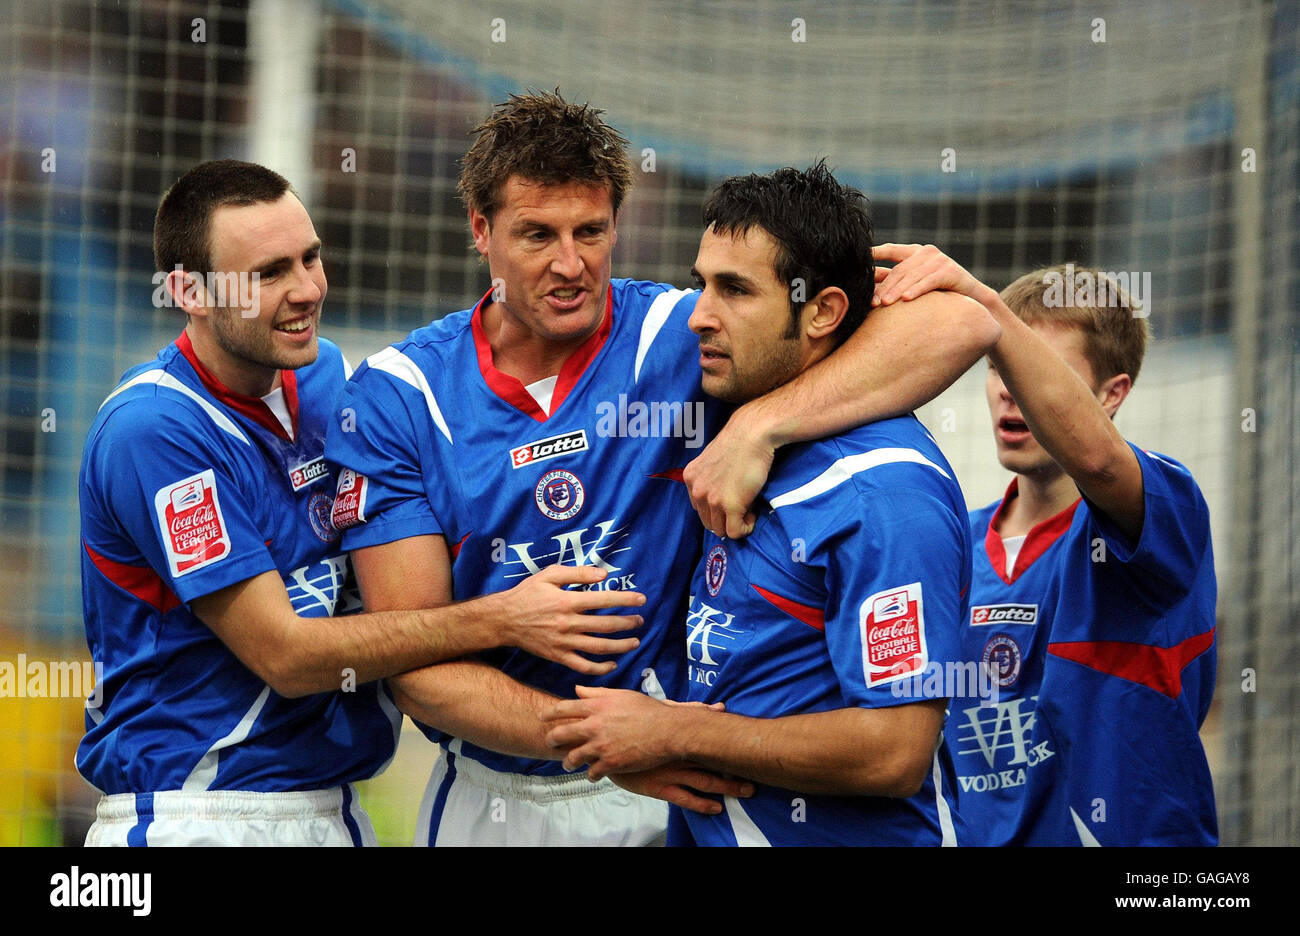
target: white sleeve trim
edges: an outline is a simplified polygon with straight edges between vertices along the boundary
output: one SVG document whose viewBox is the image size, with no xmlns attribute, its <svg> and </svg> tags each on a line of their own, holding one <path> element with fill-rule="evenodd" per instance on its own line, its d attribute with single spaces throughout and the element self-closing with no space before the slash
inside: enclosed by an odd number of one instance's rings
<svg viewBox="0 0 1300 936">
<path fill-rule="evenodd" d="M 771 499 L 770 504 L 773 509 L 800 503 L 821 495 L 850 480 L 854 475 L 886 464 L 913 463 L 930 467 L 946 478 L 950 478 L 947 472 L 914 449 L 896 447 L 875 449 L 870 451 L 840 458 L 814 479 L 790 491 Z"/>
<path fill-rule="evenodd" d="M 957 843 L 950 807 L 943 793 L 943 785 L 938 752 L 937 748 L 932 760 L 932 778 L 935 789 L 936 806 L 941 833 L 941 847 L 956 847 Z"/>
<path fill-rule="evenodd" d="M 450 443 L 452 439 L 451 433 L 425 376 L 416 363 L 395 347 L 389 347 L 365 359 L 371 369 L 385 372 L 419 391 L 423 396 L 433 422 Z"/>
<path fill-rule="evenodd" d="M 679 300 L 692 291 L 673 289 L 658 295 L 652 302 L 643 321 L 634 366 L 634 381 L 638 380 L 643 363 L 650 347 Z"/>
<path fill-rule="evenodd" d="M 117 395 L 132 387 L 145 384 L 154 384 L 180 393 L 196 402 L 219 428 L 238 439 L 246 445 L 251 445 L 247 437 L 228 416 L 181 381 L 161 369 L 153 369 L 140 374 L 116 388 L 101 404 L 100 410 Z"/>
</svg>

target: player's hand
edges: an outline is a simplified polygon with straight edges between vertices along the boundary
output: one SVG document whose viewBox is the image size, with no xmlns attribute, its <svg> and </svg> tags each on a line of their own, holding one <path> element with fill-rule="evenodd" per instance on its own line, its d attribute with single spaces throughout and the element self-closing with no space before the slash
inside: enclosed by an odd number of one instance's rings
<svg viewBox="0 0 1300 936">
<path fill-rule="evenodd" d="M 617 785 L 632 792 L 664 800 L 688 810 L 707 815 L 717 815 L 724 809 L 721 802 L 699 795 L 701 792 L 740 798 L 751 797 L 754 792 L 754 785 L 748 781 L 724 777 L 692 764 L 665 765 L 637 773 L 611 774 L 610 779 Z"/>
<path fill-rule="evenodd" d="M 876 286 L 871 306 L 887 305 L 900 300 L 913 300 L 926 293 L 934 291 L 948 291 L 967 296 L 986 305 L 990 289 L 935 246 L 911 244 L 905 245 L 888 243 L 875 246 L 872 250 L 874 261 L 894 262 L 892 270 L 876 266 L 875 273 Z"/>
<path fill-rule="evenodd" d="M 673 716 L 677 705 L 655 699 L 635 691 L 576 686 L 577 699 L 560 701 L 541 713 L 542 722 L 554 723 L 547 734 L 547 744 L 554 749 L 568 749 L 562 765 L 571 772 L 589 764 L 588 775 L 592 781 L 613 773 L 638 773 L 680 759 L 675 749 L 677 733 Z"/>
<path fill-rule="evenodd" d="M 608 590 L 602 591 L 568 590 L 566 586 L 595 584 L 606 578 L 607 572 L 595 566 L 554 565 L 534 574 L 500 596 L 504 601 L 501 645 L 517 647 L 537 656 L 563 665 L 585 675 L 601 675 L 614 671 L 616 661 L 592 661 L 581 654 L 600 656 L 622 654 L 635 648 L 640 644 L 636 637 L 612 638 L 597 635 L 627 632 L 645 623 L 640 615 L 598 615 L 586 613 L 600 609 L 643 606 L 647 599 L 643 593 L 629 590 Z"/>
<path fill-rule="evenodd" d="M 686 465 L 683 476 L 691 503 L 705 527 L 718 536 L 738 539 L 751 534 L 755 523 L 754 503 L 771 471 L 775 448 L 745 419 L 743 406 L 732 417 L 699 456 Z"/>
</svg>

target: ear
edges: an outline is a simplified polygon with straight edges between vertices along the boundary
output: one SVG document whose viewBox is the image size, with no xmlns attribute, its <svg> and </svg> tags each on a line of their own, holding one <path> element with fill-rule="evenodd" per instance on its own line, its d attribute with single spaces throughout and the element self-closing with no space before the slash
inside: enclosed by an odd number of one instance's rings
<svg viewBox="0 0 1300 936">
<path fill-rule="evenodd" d="M 805 304 L 802 314 L 805 322 L 804 333 L 810 340 L 819 340 L 832 334 L 839 326 L 847 312 L 849 301 L 841 288 L 832 286 L 823 289 Z"/>
<path fill-rule="evenodd" d="M 1131 390 L 1133 382 L 1130 376 L 1124 372 L 1107 379 L 1096 392 L 1097 397 L 1108 416 L 1113 420 L 1116 412 Z"/>
<path fill-rule="evenodd" d="M 469 210 L 469 220 L 475 246 L 481 256 L 486 257 L 488 249 L 488 242 L 491 224 L 486 215 L 474 210 Z"/>
<path fill-rule="evenodd" d="M 180 309 L 188 315 L 208 315 L 206 292 L 201 278 L 194 274 L 188 273 L 180 269 L 175 269 L 168 273 L 164 282 L 176 308 Z"/>
</svg>

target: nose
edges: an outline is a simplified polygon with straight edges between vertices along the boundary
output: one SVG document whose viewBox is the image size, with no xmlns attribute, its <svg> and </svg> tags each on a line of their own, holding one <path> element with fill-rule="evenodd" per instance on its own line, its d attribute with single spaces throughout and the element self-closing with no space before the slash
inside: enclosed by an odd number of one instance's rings
<svg viewBox="0 0 1300 936">
<path fill-rule="evenodd" d="M 713 308 L 713 303 L 708 289 L 702 291 L 688 320 L 688 326 L 697 336 L 718 331 L 718 321 Z"/>
<path fill-rule="evenodd" d="M 293 285 L 286 296 L 287 301 L 293 304 L 308 305 L 318 303 L 323 297 L 327 287 L 323 271 L 316 268 L 308 268 L 300 264 L 295 269 Z"/>
<path fill-rule="evenodd" d="M 551 271 L 557 276 L 567 280 L 575 280 L 580 277 L 584 269 L 584 264 L 576 242 L 571 236 L 565 235 L 558 239 L 556 253 L 551 262 Z"/>
</svg>

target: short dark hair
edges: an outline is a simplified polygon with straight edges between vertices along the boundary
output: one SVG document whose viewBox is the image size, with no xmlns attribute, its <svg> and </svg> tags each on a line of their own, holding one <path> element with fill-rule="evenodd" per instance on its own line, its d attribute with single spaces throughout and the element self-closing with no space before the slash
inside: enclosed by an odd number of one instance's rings
<svg viewBox="0 0 1300 936">
<path fill-rule="evenodd" d="M 279 200 L 286 192 L 297 194 L 283 176 L 261 165 L 229 159 L 203 162 L 182 175 L 163 196 L 155 217 L 153 237 L 155 263 L 160 271 L 170 271 L 178 265 L 186 271 L 209 272 L 211 265 L 211 219 L 218 207 L 243 206 Z"/>
<path fill-rule="evenodd" d="M 512 174 L 540 184 L 582 183 L 610 188 L 613 209 L 616 215 L 633 181 L 632 165 L 625 149 L 629 141 L 600 118 L 602 110 L 566 101 L 556 92 L 529 91 L 497 105 L 489 116 L 470 132 L 478 137 L 462 159 L 458 190 L 467 208 L 487 216 L 489 222 L 499 205 L 502 190 Z"/>
<path fill-rule="evenodd" d="M 823 289 L 833 285 L 845 291 L 850 305 L 834 336 L 837 346 L 856 330 L 868 313 L 874 289 L 873 234 L 865 197 L 859 190 L 839 183 L 821 159 L 804 172 L 787 166 L 768 175 L 737 176 L 720 183 L 703 207 L 703 222 L 718 234 L 743 235 L 757 225 L 777 242 L 774 271 L 778 279 L 791 288 L 798 278 L 804 282 L 804 299 L 810 299 Z M 791 338 L 804 302 L 796 302 L 791 290 Z"/>
</svg>

